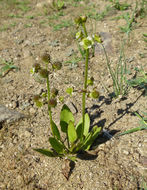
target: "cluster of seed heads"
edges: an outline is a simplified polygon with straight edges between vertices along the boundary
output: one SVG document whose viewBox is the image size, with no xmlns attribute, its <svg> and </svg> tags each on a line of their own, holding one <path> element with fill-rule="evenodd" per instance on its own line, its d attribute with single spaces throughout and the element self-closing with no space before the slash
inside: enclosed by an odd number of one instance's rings
<svg viewBox="0 0 147 190">
<path fill-rule="evenodd" d="M 34 73 L 38 73 L 42 78 L 49 80 L 49 75 L 50 73 L 47 68 L 48 64 L 50 64 L 52 68 L 53 71 L 60 70 L 62 66 L 62 63 L 60 62 L 56 62 L 52 63 L 51 60 L 50 54 L 48 54 L 47 52 L 45 53 L 41 56 L 41 60 L 46 64 L 46 66 L 44 69 L 39 63 L 35 63 L 33 66 L 33 69 Z M 56 88 L 52 88 L 50 94 L 50 99 L 48 101 L 48 105 L 51 107 L 56 107 L 57 103 L 56 97 L 58 94 L 58 90 Z M 36 103 L 40 102 L 41 97 L 42 99 L 41 95 L 35 95 L 33 99 Z"/>
</svg>

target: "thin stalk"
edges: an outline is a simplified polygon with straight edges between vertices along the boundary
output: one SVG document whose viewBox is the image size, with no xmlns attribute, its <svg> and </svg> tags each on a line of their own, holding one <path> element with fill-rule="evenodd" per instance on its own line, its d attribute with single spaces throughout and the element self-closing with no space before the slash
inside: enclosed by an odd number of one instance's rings
<svg viewBox="0 0 147 190">
<path fill-rule="evenodd" d="M 84 29 L 85 37 L 87 37 L 88 36 L 87 31 L 85 25 L 85 23 L 82 23 L 83 31 Z"/>
<path fill-rule="evenodd" d="M 104 48 L 103 44 L 101 44 L 103 48 L 106 59 L 107 66 L 112 78 L 113 82 L 113 86 L 116 96 L 118 94 L 117 81 L 117 79 L 112 69 L 111 68 L 109 61 L 108 56 L 106 52 L 105 47 Z"/>
<path fill-rule="evenodd" d="M 84 86 L 82 98 L 82 122 L 83 120 L 82 125 L 82 134 L 83 134 L 85 122 L 85 111 L 86 97 L 87 86 L 88 72 L 88 67 L 89 53 L 89 49 L 87 49 L 86 52 L 85 69 L 85 73 Z"/>
<path fill-rule="evenodd" d="M 52 122 L 53 124 L 52 115 L 51 108 L 48 104 L 48 110 L 50 121 L 51 130 L 53 135 L 54 135 L 53 131 Z M 46 80 L 47 80 L 47 90 L 48 102 L 50 99 L 50 89 L 49 76 L 48 76 Z"/>
</svg>

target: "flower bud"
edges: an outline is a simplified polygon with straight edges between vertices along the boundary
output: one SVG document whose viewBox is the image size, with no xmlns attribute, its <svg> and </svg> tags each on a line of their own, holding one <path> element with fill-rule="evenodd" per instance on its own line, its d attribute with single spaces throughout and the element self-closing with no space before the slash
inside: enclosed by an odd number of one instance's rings
<svg viewBox="0 0 147 190">
<path fill-rule="evenodd" d="M 49 71 L 46 69 L 41 69 L 39 72 L 40 76 L 43 78 L 47 78 L 49 74 Z"/>
<path fill-rule="evenodd" d="M 94 78 L 92 76 L 89 80 L 88 78 L 87 84 L 91 86 L 92 86 L 94 82 Z"/>
<path fill-rule="evenodd" d="M 52 64 L 53 69 L 58 70 L 60 70 L 62 66 L 62 63 L 60 62 L 56 62 Z"/>
<path fill-rule="evenodd" d="M 52 98 L 48 101 L 48 105 L 51 107 L 55 108 L 57 104 L 57 100 L 53 98 Z"/>
<path fill-rule="evenodd" d="M 80 16 L 76 18 L 75 17 L 74 23 L 75 21 L 75 25 L 76 23 L 79 27 L 80 23 L 81 25 L 82 23 L 83 22 L 81 17 Z"/>
<path fill-rule="evenodd" d="M 33 63 L 34 73 L 38 73 L 38 72 L 41 68 L 40 64 L 39 63 L 35 63 L 34 65 Z"/>
<path fill-rule="evenodd" d="M 50 63 L 50 55 L 48 53 L 44 53 L 41 57 L 42 61 L 46 63 L 46 64 Z"/>
<path fill-rule="evenodd" d="M 87 20 L 87 16 L 81 16 L 82 22 L 84 22 L 84 24 Z"/>
<path fill-rule="evenodd" d="M 52 97 L 56 97 L 58 94 L 58 90 L 55 88 L 51 89 L 51 91 Z"/>
</svg>

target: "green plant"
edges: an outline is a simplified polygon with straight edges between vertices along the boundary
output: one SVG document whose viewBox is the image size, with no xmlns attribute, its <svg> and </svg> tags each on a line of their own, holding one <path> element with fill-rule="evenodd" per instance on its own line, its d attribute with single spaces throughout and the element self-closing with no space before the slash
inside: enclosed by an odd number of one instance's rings
<svg viewBox="0 0 147 190">
<path fill-rule="evenodd" d="M 136 111 L 135 114 L 140 120 L 140 126 L 126 131 L 121 133 L 118 135 L 116 136 L 121 136 L 127 134 L 128 134 L 139 131 L 143 130 L 147 130 L 147 117 L 141 117 Z M 147 116 L 147 113 L 145 113 L 143 114 Z"/>
<path fill-rule="evenodd" d="M 114 97 L 118 97 L 120 95 L 125 96 L 127 94 L 128 90 L 128 86 L 126 80 L 127 82 L 127 68 L 126 61 L 124 53 L 124 44 L 122 47 L 120 53 L 119 59 L 117 64 L 114 70 L 112 67 L 112 64 L 109 59 L 105 49 L 103 45 L 102 43 L 102 45 L 106 59 L 107 66 L 110 74 L 113 81 L 113 91 Z"/>
<path fill-rule="evenodd" d="M 64 8 L 65 4 L 63 0 L 53 0 L 52 3 L 52 7 L 53 9 L 58 11 Z"/>
<path fill-rule="evenodd" d="M 3 61 L 0 63 L 1 66 L 0 71 L 0 77 L 2 77 L 6 75 L 10 70 L 14 69 L 18 70 L 18 67 L 14 65 L 14 63 L 13 62 Z"/>
<path fill-rule="evenodd" d="M 85 24 L 88 17 L 82 16 L 84 17 L 78 17 L 75 21 L 78 27 L 82 29 L 83 33 L 78 39 L 80 44 L 86 51 L 85 63 L 84 86 L 82 90 L 80 90 L 82 94 L 82 117 L 79 122 L 75 124 L 75 119 L 72 113 L 67 105 L 65 103 L 63 106 L 60 113 L 60 130 L 57 126 L 53 120 L 52 115 L 52 110 L 57 104 L 57 99 L 58 91 L 55 89 L 50 90 L 50 75 L 51 69 L 54 73 L 54 71 L 60 69 L 62 64 L 58 62 L 51 63 L 49 54 L 45 53 L 42 57 L 42 59 L 45 64 L 45 69 L 39 64 L 35 64 L 30 72 L 33 74 L 38 74 L 46 80 L 47 88 L 47 93 L 45 94 L 35 96 L 34 99 L 37 105 L 42 106 L 44 102 L 42 99 L 46 98 L 48 99 L 44 101 L 48 104 L 48 110 L 50 121 L 50 126 L 52 134 L 52 137 L 49 137 L 49 142 L 52 148 L 51 150 L 45 149 L 33 149 L 36 151 L 47 156 L 52 157 L 66 157 L 71 160 L 76 161 L 76 154 L 81 151 L 85 151 L 89 150 L 94 141 L 100 133 L 102 129 L 101 127 L 95 126 L 90 130 L 90 119 L 88 113 L 85 113 L 86 99 L 86 95 L 98 99 L 99 94 L 95 87 L 92 92 L 88 91 L 88 85 L 92 85 L 94 79 L 92 78 L 88 80 L 88 70 L 89 54 L 89 50 L 92 46 L 94 40 L 101 43 L 100 38 L 96 35 L 92 38 L 88 36 Z M 67 92 L 72 96 L 73 89 L 68 87 Z M 65 138 L 61 137 L 61 132 L 64 134 Z M 48 70 L 49 65 L 52 67 Z"/>
<path fill-rule="evenodd" d="M 129 4 L 125 3 L 120 3 L 119 0 L 110 0 L 110 2 L 112 2 L 115 9 L 122 11 L 122 10 L 126 10 L 131 6 Z"/>
<path fill-rule="evenodd" d="M 98 13 L 96 9 L 94 8 L 90 9 L 90 12 L 88 7 L 88 11 L 86 15 L 87 15 L 87 17 L 94 19 L 98 21 L 103 20 L 105 16 L 109 15 L 108 14 L 112 9 L 112 8 L 109 4 L 108 7 L 107 5 L 103 11 Z"/>
<path fill-rule="evenodd" d="M 61 28 L 66 28 L 72 26 L 73 24 L 71 20 L 65 20 L 61 21 L 61 23 L 57 24 L 56 25 L 51 23 L 50 26 L 52 26 L 54 31 L 57 31 L 63 29 Z"/>
<path fill-rule="evenodd" d="M 147 74 L 142 67 L 141 69 L 135 68 L 136 72 L 136 77 L 127 81 L 128 85 L 132 87 L 137 87 L 139 89 L 144 89 L 145 90 L 145 94 L 147 97 Z"/>
<path fill-rule="evenodd" d="M 135 19 L 135 9 L 132 14 L 132 15 L 131 17 L 129 13 L 127 13 L 124 15 L 123 16 L 124 20 L 125 18 L 126 24 L 126 25 L 122 27 L 120 27 L 120 30 L 125 33 L 129 36 L 129 35 L 133 28 L 133 24 L 136 22 Z"/>
<path fill-rule="evenodd" d="M 138 6 L 138 1 L 136 1 L 137 7 L 135 14 L 135 17 L 139 17 L 142 18 L 146 17 L 147 13 L 147 4 L 146 0 L 142 0 Z"/>
</svg>

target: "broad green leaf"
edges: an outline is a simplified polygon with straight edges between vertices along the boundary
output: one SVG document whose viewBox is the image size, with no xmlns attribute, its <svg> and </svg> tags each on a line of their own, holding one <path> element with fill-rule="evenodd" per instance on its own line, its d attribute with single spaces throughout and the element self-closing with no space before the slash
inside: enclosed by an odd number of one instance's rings
<svg viewBox="0 0 147 190">
<path fill-rule="evenodd" d="M 52 147 L 58 154 L 62 154 L 64 150 L 64 145 L 59 142 L 56 138 L 52 137 L 51 138 L 50 136 L 49 141 Z"/>
<path fill-rule="evenodd" d="M 61 140 L 60 133 L 57 126 L 56 125 L 52 120 L 52 125 L 53 135 L 59 140 Z"/>
<path fill-rule="evenodd" d="M 40 153 L 49 157 L 56 157 L 56 155 L 51 151 L 47 149 L 32 149 Z"/>
<path fill-rule="evenodd" d="M 75 127 L 73 122 L 71 121 L 70 120 L 68 127 L 68 138 L 70 143 L 74 143 L 77 139 L 77 135 Z"/>
<path fill-rule="evenodd" d="M 84 130 L 84 134 L 86 137 L 89 131 L 90 125 L 90 119 L 88 113 L 86 113 L 85 116 L 85 121 Z"/>
<path fill-rule="evenodd" d="M 83 134 L 84 134 L 86 137 L 89 131 L 90 125 L 90 119 L 88 114 L 86 112 L 85 117 L 85 122 Z M 82 135 L 82 117 L 77 124 L 76 127 L 76 129 L 78 137 L 79 139 Z"/>
<path fill-rule="evenodd" d="M 82 128 L 83 126 L 82 125 L 82 121 L 76 125 L 76 130 L 78 139 L 80 139 L 81 138 L 83 134 L 81 133 L 83 132 Z"/>
<path fill-rule="evenodd" d="M 102 128 L 97 126 L 94 126 L 90 133 L 88 133 L 87 138 L 86 136 L 84 144 L 82 148 L 84 150 L 89 150 L 89 149 L 93 143 L 94 141 L 100 133 Z"/>
<path fill-rule="evenodd" d="M 61 129 L 62 131 L 67 133 L 67 129 L 69 122 L 70 121 L 74 122 L 74 117 L 72 113 L 66 104 L 64 104 L 61 111 L 60 116 L 60 123 Z"/>
</svg>

